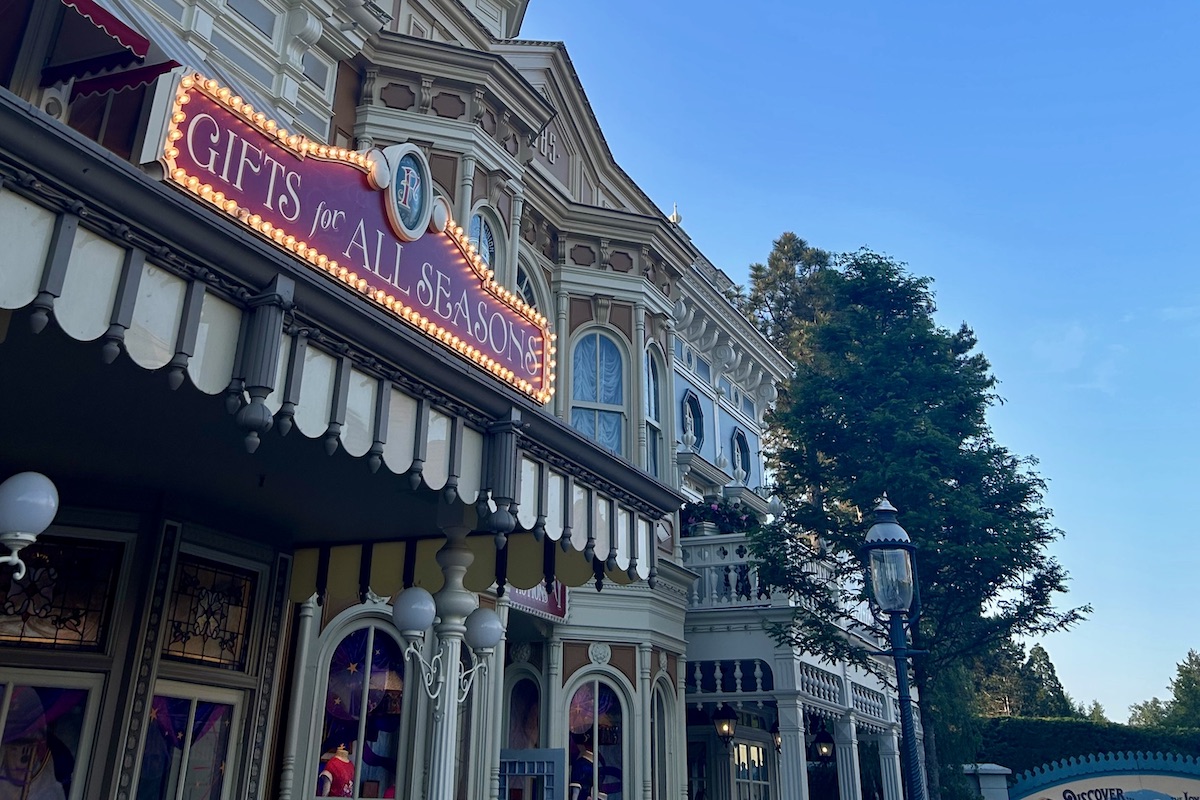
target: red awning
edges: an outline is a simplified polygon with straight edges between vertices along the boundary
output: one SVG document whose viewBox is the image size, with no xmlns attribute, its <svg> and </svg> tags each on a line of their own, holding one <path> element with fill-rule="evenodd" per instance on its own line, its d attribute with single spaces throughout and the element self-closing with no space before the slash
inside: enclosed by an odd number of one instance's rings
<svg viewBox="0 0 1200 800">
<path fill-rule="evenodd" d="M 102 6 L 98 0 L 60 0 L 64 5 L 73 9 L 138 58 L 145 58 L 149 50 L 149 40 Z"/>
<path fill-rule="evenodd" d="M 180 65 L 171 59 L 163 62 L 121 72 L 117 72 L 77 81 L 72 86 L 71 99 L 93 94 L 100 94 L 112 91 L 121 91 L 152 83 L 160 75 Z"/>
</svg>

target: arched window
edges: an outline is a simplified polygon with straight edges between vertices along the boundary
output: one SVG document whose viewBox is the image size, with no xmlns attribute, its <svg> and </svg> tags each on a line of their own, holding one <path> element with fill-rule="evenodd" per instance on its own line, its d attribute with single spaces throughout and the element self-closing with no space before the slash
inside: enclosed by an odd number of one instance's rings
<svg viewBox="0 0 1200 800">
<path fill-rule="evenodd" d="M 698 398 L 694 393 L 689 391 L 684 398 L 681 409 L 682 441 L 686 448 L 699 452 L 704 440 L 704 414 Z"/>
<path fill-rule="evenodd" d="M 500 265 L 503 242 L 499 226 L 487 211 L 481 209 L 471 216 L 469 228 L 469 240 L 473 244 L 487 266 L 497 273 L 497 281 L 501 272 Z"/>
<path fill-rule="evenodd" d="M 532 275 L 529 271 L 524 263 L 519 263 L 517 268 L 516 285 L 519 296 L 529 305 L 535 308 L 539 308 L 539 303 L 535 281 Z"/>
<path fill-rule="evenodd" d="M 540 747 L 541 737 L 540 723 L 541 719 L 540 700 L 540 692 L 538 684 L 531 677 L 522 677 L 513 684 L 509 697 L 507 747 L 511 749 L 534 749 Z"/>
<path fill-rule="evenodd" d="M 325 795 L 361 798 L 384 796 L 388 789 L 395 791 L 403 692 L 404 664 L 403 648 L 383 626 L 372 625 L 354 630 L 341 639 L 330 657 L 323 699 L 323 721 L 319 746 L 321 764 L 316 785 Z"/>
<path fill-rule="evenodd" d="M 661 687 L 655 687 L 651 709 L 651 758 L 652 796 L 653 800 L 666 800 L 674 794 L 669 789 L 671 782 L 670 748 L 672 716 L 666 694 Z"/>
<path fill-rule="evenodd" d="M 734 482 L 745 484 L 751 475 L 752 467 L 749 444 L 746 436 L 743 431 L 735 429 L 731 439 L 731 447 Z"/>
<path fill-rule="evenodd" d="M 568 797 L 572 800 L 621 800 L 623 793 L 623 715 L 619 696 L 611 686 L 599 680 L 592 680 L 580 686 L 573 694 L 570 702 L 568 723 L 570 738 L 568 753 L 569 763 L 568 773 L 569 787 Z"/>
<path fill-rule="evenodd" d="M 579 432 L 620 456 L 624 451 L 624 361 L 619 347 L 612 339 L 598 332 L 591 332 L 580 338 L 575 345 L 572 360 L 572 392 L 571 425 Z"/>
<path fill-rule="evenodd" d="M 645 389 L 646 415 L 646 435 L 647 447 L 645 467 L 648 473 L 655 477 L 660 477 L 663 435 L 661 374 L 657 355 L 651 351 L 646 353 L 646 385 Z"/>
</svg>

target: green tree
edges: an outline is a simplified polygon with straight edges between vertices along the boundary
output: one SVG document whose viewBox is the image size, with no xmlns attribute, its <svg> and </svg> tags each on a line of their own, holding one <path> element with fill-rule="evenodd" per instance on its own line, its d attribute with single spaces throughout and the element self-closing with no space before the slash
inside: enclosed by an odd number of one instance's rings
<svg viewBox="0 0 1200 800">
<path fill-rule="evenodd" d="M 1086 710 L 1085 718 L 1094 723 L 1101 724 L 1107 724 L 1112 722 L 1107 717 L 1104 708 L 1097 700 L 1093 700 Z"/>
<path fill-rule="evenodd" d="M 1156 697 L 1155 697 L 1150 700 L 1130 706 L 1129 725 L 1134 727 L 1149 728 L 1157 728 L 1165 726 L 1168 713 L 1168 704 Z"/>
<path fill-rule="evenodd" d="M 1065 717 L 1082 716 L 1069 698 L 1057 676 L 1056 671 L 1046 650 L 1040 644 L 1036 644 L 1030 649 L 1028 657 L 1022 669 L 1022 683 L 1021 716 L 1032 717 Z"/>
<path fill-rule="evenodd" d="M 795 360 L 796 368 L 769 420 L 769 452 L 785 514 L 754 537 L 753 546 L 764 581 L 801 599 L 791 624 L 773 630 L 778 639 L 829 658 L 868 663 L 868 651 L 842 632 L 857 625 L 849 613 L 863 599 L 860 566 L 855 555 L 870 524 L 874 505 L 886 491 L 916 546 L 923 614 L 915 645 L 929 651 L 913 665 L 922 700 L 930 794 L 939 797 L 938 738 L 955 735 L 943 722 L 962 717 L 952 682 L 972 657 L 1012 637 L 1064 629 L 1081 619 L 1087 608 L 1058 610 L 1053 603 L 1066 589 L 1066 572 L 1045 550 L 1060 534 L 1043 502 L 1044 482 L 1033 470 L 1035 460 L 1013 454 L 996 442 L 986 421 L 986 410 L 997 401 L 996 382 L 969 326 L 947 331 L 933 321 L 935 306 L 928 278 L 915 277 L 890 257 L 863 250 L 829 260 L 796 257 L 802 241 L 787 233 L 777 241 L 767 268 L 752 271 L 751 302 L 761 328 Z"/>
<path fill-rule="evenodd" d="M 1131 706 L 1129 724 L 1141 727 L 1165 727 L 1200 728 L 1200 653 L 1190 649 L 1185 659 L 1176 666 L 1176 676 L 1168 682 L 1171 696 L 1164 701 L 1156 697 L 1148 701 Z"/>
</svg>

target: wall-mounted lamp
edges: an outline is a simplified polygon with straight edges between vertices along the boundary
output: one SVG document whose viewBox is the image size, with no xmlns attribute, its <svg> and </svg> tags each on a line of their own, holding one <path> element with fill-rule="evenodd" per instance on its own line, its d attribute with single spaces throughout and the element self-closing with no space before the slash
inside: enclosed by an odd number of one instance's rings
<svg viewBox="0 0 1200 800">
<path fill-rule="evenodd" d="M 10 553 L 0 557 L 0 564 L 10 564 L 14 566 L 14 579 L 21 580 L 26 572 L 25 564 L 18 555 L 21 550 L 36 541 L 37 537 L 51 524 L 57 512 L 59 501 L 57 489 L 49 478 L 37 472 L 24 472 L 12 476 L 0 484 L 0 543 L 7 547 Z"/>
<path fill-rule="evenodd" d="M 770 731 L 776 752 L 781 754 L 782 746 L 782 739 L 778 721 L 772 723 Z"/>
<path fill-rule="evenodd" d="M 713 714 L 712 719 L 718 738 L 728 747 L 732 742 L 736 733 L 737 713 L 730 705 L 723 705 Z"/>
<path fill-rule="evenodd" d="M 827 730 L 822 722 L 820 731 L 815 736 L 812 743 L 812 746 L 816 759 L 823 761 L 828 761 L 833 757 L 835 746 L 834 740 L 832 736 Z"/>
</svg>

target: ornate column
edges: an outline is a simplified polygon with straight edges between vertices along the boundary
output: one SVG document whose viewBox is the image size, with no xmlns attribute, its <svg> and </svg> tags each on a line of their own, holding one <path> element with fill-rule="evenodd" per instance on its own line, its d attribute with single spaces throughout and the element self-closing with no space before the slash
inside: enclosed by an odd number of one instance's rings
<svg viewBox="0 0 1200 800">
<path fill-rule="evenodd" d="M 442 692 L 434 699 L 428 794 L 428 800 L 454 800 L 456 793 L 456 759 L 459 741 L 458 700 L 461 671 L 461 651 L 466 628 L 465 619 L 478 605 L 477 596 L 464 587 L 464 576 L 475 557 L 464 541 L 470 529 L 466 524 L 442 528 L 447 540 L 436 556 L 444 577 L 444 586 L 434 596 L 438 620 L 434 626 L 442 672 Z"/>
<path fill-rule="evenodd" d="M 491 764 L 486 774 L 486 797 L 490 800 L 497 800 L 499 795 L 499 758 L 504 732 L 502 727 L 506 697 L 504 690 L 505 678 L 504 668 L 506 647 L 506 638 L 501 640 L 494 652 L 489 679 L 489 693 L 492 701 L 487 704 L 488 760 L 484 763 Z M 507 594 L 497 599 L 496 611 L 506 631 L 507 630 L 510 608 L 510 600 Z"/>
<path fill-rule="evenodd" d="M 652 725 L 651 696 L 651 647 L 649 643 L 638 643 L 637 658 L 638 684 L 638 703 L 642 722 L 637 728 L 637 736 L 641 739 L 640 744 L 635 744 L 636 751 L 640 756 L 636 762 L 638 773 L 642 774 L 642 796 L 647 800 L 651 800 L 653 791 L 652 786 L 653 776 L 651 768 L 654 733 Z"/>
<path fill-rule="evenodd" d="M 862 795 L 861 788 L 856 720 L 854 712 L 850 711 L 834 723 L 834 740 L 840 800 L 861 800 Z"/>
<path fill-rule="evenodd" d="M 676 700 L 679 711 L 675 716 L 677 721 L 676 729 L 677 745 L 675 749 L 675 772 L 677 784 L 679 788 L 679 800 L 688 800 L 687 724 L 686 719 L 686 674 L 687 658 L 681 653 L 677 658 L 675 681 Z"/>
<path fill-rule="evenodd" d="M 805 719 L 802 701 L 794 696 L 786 698 L 777 696 L 781 750 L 779 757 L 780 788 L 779 800 L 808 800 L 807 769 L 807 750 L 805 738 Z"/>
<path fill-rule="evenodd" d="M 305 696 L 307 684 L 307 673 L 311 670 L 309 662 L 310 645 L 315 626 L 316 594 L 301 604 L 297 626 L 295 648 L 296 658 L 293 674 L 293 685 L 292 696 L 289 700 L 290 710 L 285 736 L 283 754 L 279 779 L 279 800 L 292 800 L 294 785 L 296 756 L 303 725 L 298 703 L 293 699 Z"/>
<path fill-rule="evenodd" d="M 557 376 L 556 391 L 553 401 L 554 414 L 561 419 L 565 417 L 565 410 L 568 406 L 569 402 L 571 371 L 570 366 L 569 310 L 570 300 L 567 291 L 560 287 L 556 294 L 556 324 L 555 329 L 559 350 L 557 354 L 558 368 Z"/>
<path fill-rule="evenodd" d="M 637 451 L 642 465 L 647 467 L 646 405 L 648 388 L 646 378 L 646 306 L 640 302 L 634 304 L 634 326 L 633 359 L 634 373 L 632 382 L 634 393 L 633 417 L 637 433 Z"/>
<path fill-rule="evenodd" d="M 460 159 L 462 173 L 460 177 L 458 207 L 456 211 L 457 223 L 465 229 L 469 229 L 471 210 L 473 203 L 473 196 L 474 174 L 476 163 L 475 155 L 465 154 Z"/>
<path fill-rule="evenodd" d="M 888 730 L 879 737 L 880 767 L 882 780 L 883 800 L 903 800 L 899 737 L 899 727 L 894 723 Z"/>
<path fill-rule="evenodd" d="M 509 240 L 507 244 L 507 255 L 504 262 L 508 267 L 508 274 L 506 278 L 506 283 L 519 292 L 516 281 L 517 276 L 520 242 L 520 228 L 524 202 L 524 194 L 518 188 L 513 197 L 512 209 L 508 223 Z M 544 312 L 544 308 L 538 310 Z"/>
</svg>

